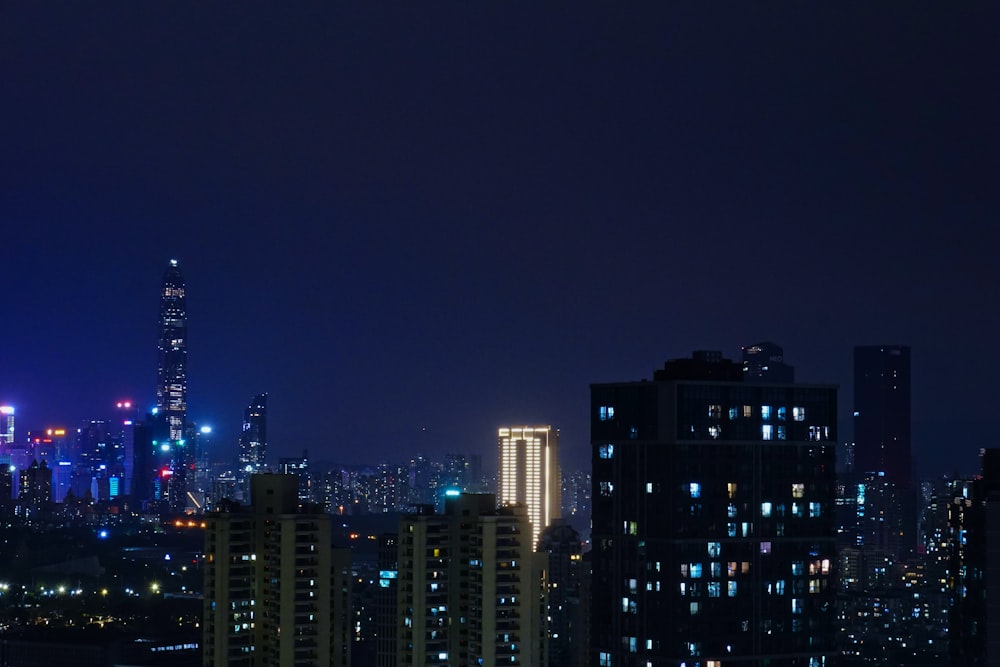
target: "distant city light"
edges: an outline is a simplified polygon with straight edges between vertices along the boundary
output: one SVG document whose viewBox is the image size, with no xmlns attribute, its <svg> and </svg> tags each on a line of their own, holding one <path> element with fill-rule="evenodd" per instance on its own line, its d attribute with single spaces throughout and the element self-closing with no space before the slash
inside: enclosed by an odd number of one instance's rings
<svg viewBox="0 0 1000 667">
<path fill-rule="evenodd" d="M 8 415 L 12 415 L 15 411 L 14 407 L 10 406 L 0 406 L 0 414 Z"/>
<path fill-rule="evenodd" d="M 200 430 L 202 434 L 208 434 L 212 432 L 212 427 L 210 426 L 202 426 Z"/>
<path fill-rule="evenodd" d="M 98 537 L 101 539 L 107 539 L 109 535 L 109 531 L 106 529 L 101 529 L 98 533 Z"/>
</svg>

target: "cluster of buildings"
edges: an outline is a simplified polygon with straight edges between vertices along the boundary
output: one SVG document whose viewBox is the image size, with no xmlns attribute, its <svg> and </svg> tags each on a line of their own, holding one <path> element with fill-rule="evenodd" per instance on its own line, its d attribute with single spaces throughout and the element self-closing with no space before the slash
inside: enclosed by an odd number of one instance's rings
<svg viewBox="0 0 1000 667">
<path fill-rule="evenodd" d="M 508 425 L 497 430 L 497 476 L 486 478 L 480 457 L 455 454 L 437 462 L 420 455 L 392 465 L 317 468 L 307 454 L 267 463 L 267 393 L 256 394 L 246 407 L 236 462 L 210 462 L 211 430 L 187 421 L 185 287 L 179 266 L 172 260 L 163 279 L 156 410 L 145 416 L 123 400 L 114 418 L 15 437 L 13 407 L 0 407 L 0 499 L 7 515 L 29 523 L 59 516 L 197 513 L 204 517 L 203 665 L 554 665 L 612 667 L 824 667 L 828 665 L 987 665 L 998 659 L 1000 591 L 1000 549 L 993 538 L 1000 523 L 1000 450 L 983 450 L 981 474 L 968 479 L 915 480 L 911 445 L 910 349 L 902 345 L 864 346 L 854 348 L 853 441 L 840 439 L 837 386 L 797 383 L 780 347 L 767 341 L 744 347 L 738 363 L 710 350 L 668 361 L 647 379 L 591 385 L 591 471 L 564 475 L 559 466 L 558 430 L 549 425 Z M 367 552 L 341 536 L 341 529 L 368 517 L 392 517 L 370 539 Z"/>
</svg>

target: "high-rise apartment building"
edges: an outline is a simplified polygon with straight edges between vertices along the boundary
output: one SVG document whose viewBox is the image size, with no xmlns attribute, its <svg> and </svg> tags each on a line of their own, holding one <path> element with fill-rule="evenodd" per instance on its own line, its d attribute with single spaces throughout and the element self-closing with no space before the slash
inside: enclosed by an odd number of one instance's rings
<svg viewBox="0 0 1000 667">
<path fill-rule="evenodd" d="M 835 545 L 834 522 L 836 387 L 825 385 L 744 383 L 742 368 L 717 352 L 696 352 L 691 359 L 671 360 L 648 381 L 591 385 L 591 427 L 593 484 L 591 664 L 617 667 L 623 665 L 820 667 L 831 663 L 834 650 Z"/>
<path fill-rule="evenodd" d="M 167 437 L 172 441 L 183 440 L 187 408 L 187 320 L 184 276 L 176 260 L 172 258 L 164 275 L 161 292 L 160 307 L 160 333 L 158 345 L 158 378 L 156 396 L 157 413 L 167 422 Z"/>
<path fill-rule="evenodd" d="M 528 515 L 532 525 L 532 548 L 536 545 L 543 530 L 554 520 L 561 517 L 561 477 L 558 459 L 558 430 L 546 425 L 542 426 L 518 426 L 502 427 L 498 429 L 498 451 L 499 455 L 498 478 L 498 498 L 501 505 L 521 503 L 527 506 Z"/>
<path fill-rule="evenodd" d="M 404 516 L 400 523 L 398 560 L 396 665 L 406 666 L 446 665 L 458 667 L 513 665 L 536 667 L 547 665 L 546 651 L 545 590 L 546 554 L 533 552 L 529 539 L 531 529 L 524 505 L 496 506 L 496 497 L 491 494 L 464 494 L 448 497 L 444 515 L 434 513 L 432 506 L 423 506 L 418 513 Z"/>
<path fill-rule="evenodd" d="M 343 603 L 350 586 L 350 550 L 331 548 L 331 518 L 316 506 L 300 507 L 297 496 L 299 479 L 293 475 L 260 474 L 251 478 L 253 504 L 248 508 L 224 501 L 216 511 L 206 514 L 204 637 L 204 666 L 265 667 L 349 666 L 349 611 Z"/>
<path fill-rule="evenodd" d="M 859 473 L 883 473 L 884 481 L 893 483 L 902 489 L 909 489 L 912 483 L 910 382 L 910 348 L 902 345 L 855 346 L 854 353 L 854 472 Z"/>
</svg>

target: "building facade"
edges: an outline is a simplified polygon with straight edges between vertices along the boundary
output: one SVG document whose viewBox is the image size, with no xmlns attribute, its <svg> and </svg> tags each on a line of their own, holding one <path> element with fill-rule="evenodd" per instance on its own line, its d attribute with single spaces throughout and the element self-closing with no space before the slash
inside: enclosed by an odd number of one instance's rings
<svg viewBox="0 0 1000 667">
<path fill-rule="evenodd" d="M 524 505 L 496 506 L 496 497 L 491 494 L 461 494 L 448 498 L 443 516 L 427 506 L 402 518 L 398 535 L 398 560 L 396 665 L 404 666 L 446 665 L 452 667 L 515 665 L 523 667 L 547 666 L 546 581 L 546 555 L 533 552 L 530 542 L 531 528 Z"/>
<path fill-rule="evenodd" d="M 561 477 L 558 459 L 558 430 L 546 425 L 542 426 L 520 426 L 502 427 L 498 429 L 498 498 L 501 505 L 520 503 L 526 505 L 532 528 L 532 546 L 537 545 L 540 534 L 553 520 L 561 517 Z"/>
<path fill-rule="evenodd" d="M 300 507 L 297 497 L 298 479 L 292 475 L 261 474 L 251 477 L 253 506 L 246 508 L 235 503 L 221 503 L 217 510 L 206 514 L 204 638 L 204 666 L 304 667 L 334 665 L 346 667 L 350 664 L 349 612 L 344 603 L 350 584 L 350 550 L 331 548 L 330 516 L 313 507 Z"/>
<path fill-rule="evenodd" d="M 836 388 L 828 385 L 744 384 L 742 368 L 716 352 L 699 352 L 691 358 L 670 361 L 648 381 L 591 385 L 591 430 L 593 485 L 591 663 L 603 667 L 725 667 L 758 665 L 815 667 L 830 664 L 834 649 L 835 546 L 834 519 Z"/>
</svg>

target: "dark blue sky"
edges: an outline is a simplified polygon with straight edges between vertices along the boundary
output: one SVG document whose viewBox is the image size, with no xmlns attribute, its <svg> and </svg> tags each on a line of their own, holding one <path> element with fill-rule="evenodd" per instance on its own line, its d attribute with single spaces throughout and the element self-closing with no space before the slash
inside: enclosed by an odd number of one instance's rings
<svg viewBox="0 0 1000 667">
<path fill-rule="evenodd" d="M 801 381 L 840 383 L 842 411 L 850 410 L 852 346 L 888 342 L 912 345 L 916 457 L 922 470 L 974 469 L 976 448 L 994 444 L 998 265 L 998 9 L 990 3 L 569 3 L 472 3 L 0 2 L 0 273 L 3 277 L 0 400 L 17 404 L 21 427 L 103 416 L 120 395 L 153 403 L 158 282 L 169 258 L 179 258 L 188 280 L 190 417 L 213 424 L 230 447 L 247 401 L 258 391 L 270 392 L 272 450 L 352 462 L 402 459 L 413 452 L 495 451 L 495 426 L 505 422 L 551 422 L 561 429 L 565 463 L 572 467 L 588 460 L 588 383 L 646 378 L 665 360 L 709 347 L 735 357 L 741 344 L 766 338 L 782 344 Z"/>
</svg>

